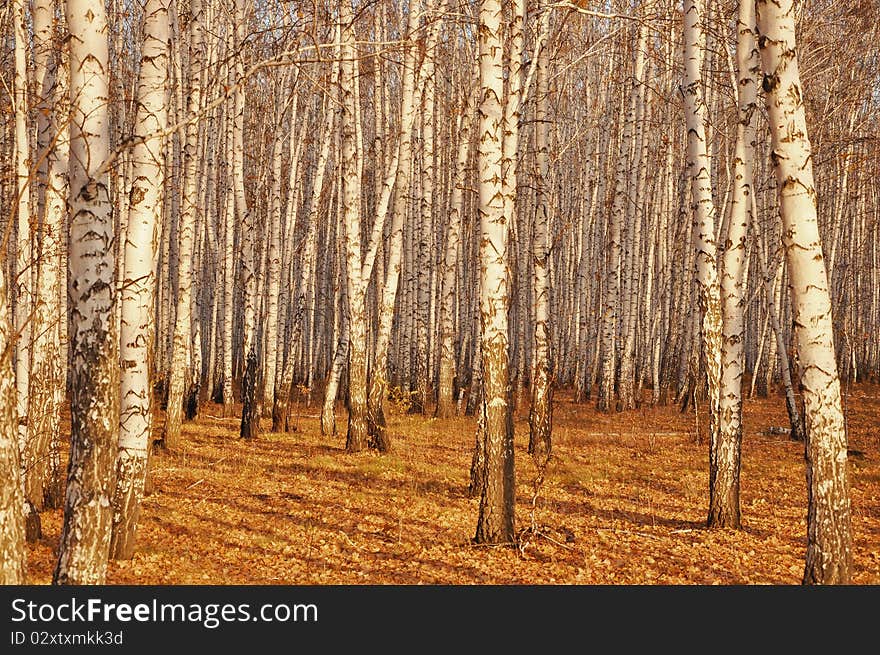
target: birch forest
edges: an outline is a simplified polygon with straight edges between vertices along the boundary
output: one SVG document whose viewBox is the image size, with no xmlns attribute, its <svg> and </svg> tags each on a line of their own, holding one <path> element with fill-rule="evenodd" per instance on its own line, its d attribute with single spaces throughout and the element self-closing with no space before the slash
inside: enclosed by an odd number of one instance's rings
<svg viewBox="0 0 880 655">
<path fill-rule="evenodd" d="M 0 581 L 7 584 L 646 584 L 879 584 L 880 537 L 880 4 L 870 0 L 4 0 L 0 18 Z"/>
</svg>

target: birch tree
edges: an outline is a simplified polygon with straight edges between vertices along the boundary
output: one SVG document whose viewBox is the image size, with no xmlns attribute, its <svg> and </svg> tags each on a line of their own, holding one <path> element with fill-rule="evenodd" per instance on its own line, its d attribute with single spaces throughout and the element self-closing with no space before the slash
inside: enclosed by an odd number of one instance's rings
<svg viewBox="0 0 880 655">
<path fill-rule="evenodd" d="M 178 445 L 183 417 L 185 386 L 190 379 L 192 361 L 191 346 L 192 314 L 193 253 L 199 197 L 198 167 L 201 160 L 199 149 L 199 122 L 191 121 L 186 126 L 184 153 L 184 170 L 182 206 L 178 229 L 178 290 L 165 429 L 164 440 L 166 448 L 173 449 Z M 195 116 L 201 108 L 202 84 L 201 79 L 204 62 L 204 18 L 202 0 L 190 0 L 189 32 L 189 89 L 187 101 L 187 113 Z"/>
<path fill-rule="evenodd" d="M 467 101 L 457 120 L 458 149 L 454 179 L 452 185 L 441 281 L 440 327 L 441 331 L 438 394 L 436 413 L 437 418 L 449 418 L 456 412 L 453 395 L 456 374 L 455 331 L 455 297 L 465 200 L 464 187 L 468 170 L 471 148 L 471 135 L 476 96 L 479 86 L 479 69 L 477 61 L 474 71 L 472 87 L 467 94 Z"/>
<path fill-rule="evenodd" d="M 70 36 L 70 181 L 69 274 L 71 409 L 71 445 L 66 484 L 64 518 L 53 582 L 57 584 L 102 584 L 105 579 L 112 523 L 112 497 L 114 493 L 119 403 L 118 369 L 114 309 L 113 227 L 107 174 L 99 168 L 109 156 L 108 59 L 108 35 L 105 9 L 103 0 L 67 0 L 65 10 Z"/>
<path fill-rule="evenodd" d="M 513 428 L 509 371 L 508 328 L 508 311 L 510 302 L 508 290 L 508 252 L 511 215 L 506 212 L 503 189 L 504 91 L 503 45 L 504 41 L 504 16 L 500 0 L 481 0 L 479 7 L 480 108 L 478 160 L 480 235 L 480 307 L 483 398 L 481 410 L 484 415 L 485 480 L 481 492 L 476 537 L 477 543 L 511 543 L 514 538 L 514 473 Z"/>
<path fill-rule="evenodd" d="M 26 564 L 25 519 L 22 509 L 24 501 L 20 464 L 16 390 L 12 361 L 14 332 L 11 326 L 4 269 L 0 266 L 0 474 L 2 481 L 0 485 L 0 585 L 19 585 L 25 583 Z"/>
<path fill-rule="evenodd" d="M 243 316 L 242 351 L 244 358 L 244 375 L 242 383 L 242 397 L 243 405 L 240 432 L 242 438 L 253 439 L 258 437 L 260 431 L 257 389 L 258 368 L 256 334 L 256 304 L 255 223 L 253 214 L 249 211 L 245 190 L 244 153 L 244 116 L 246 100 L 246 93 L 243 85 L 237 85 L 234 95 L 233 171 L 236 214 L 241 224 L 241 265 Z M 236 45 L 240 46 L 244 40 L 246 15 L 244 0 L 235 0 L 234 24 Z M 241 54 L 235 59 L 236 79 L 242 79 L 245 73 Z"/>
<path fill-rule="evenodd" d="M 722 320 L 715 234 L 715 207 L 712 194 L 711 165 L 707 149 L 705 105 L 702 78 L 704 39 L 702 24 L 705 8 L 703 0 L 686 0 L 684 7 L 685 84 L 683 90 L 687 131 L 687 171 L 690 178 L 694 245 L 697 254 L 696 273 L 700 311 L 702 346 L 708 394 L 710 461 L 710 498 L 715 487 L 719 470 L 720 426 L 720 396 Z M 708 521 L 710 527 L 716 527 L 717 518 L 713 510 Z"/>
<path fill-rule="evenodd" d="M 401 108 L 397 143 L 398 153 L 393 175 L 389 175 L 386 183 L 394 187 L 393 204 L 393 215 L 386 247 L 389 255 L 386 265 L 384 282 L 378 308 L 378 322 L 368 396 L 368 428 L 370 432 L 370 440 L 379 451 L 387 451 L 391 447 L 384 414 L 384 402 L 388 389 L 388 355 L 395 305 L 400 277 L 404 226 L 412 168 L 412 132 L 416 116 L 415 90 L 419 64 L 415 44 L 405 43 L 401 88 Z M 407 21 L 406 39 L 412 39 L 418 27 L 419 15 L 411 5 Z M 434 45 L 429 42 L 426 47 L 430 49 Z"/>
<path fill-rule="evenodd" d="M 805 409 L 805 455 L 807 470 L 808 505 L 807 528 L 808 537 L 804 578 L 804 584 L 847 584 L 852 570 L 852 544 L 849 487 L 847 475 L 847 444 L 834 345 L 830 295 L 817 216 L 817 198 L 813 177 L 812 151 L 808 133 L 796 48 L 795 23 L 795 3 L 791 0 L 757 0 L 756 9 L 765 96 L 770 127 L 772 154 L 778 189 L 784 248 L 790 277 L 790 290 Z"/>
<path fill-rule="evenodd" d="M 553 367 L 550 334 L 550 276 L 549 225 L 550 221 L 549 180 L 549 118 L 547 109 L 549 92 L 549 56 L 546 46 L 538 54 L 536 63 L 535 130 L 535 141 L 536 195 L 532 249 L 534 265 L 534 306 L 535 316 L 534 339 L 534 367 L 531 383 L 532 397 L 529 418 L 529 451 L 539 463 L 547 462 L 551 452 L 552 410 L 552 375 Z"/>
<path fill-rule="evenodd" d="M 342 220 L 345 236 L 345 255 L 347 282 L 349 377 L 349 414 L 346 447 L 347 452 L 357 452 L 367 447 L 368 435 L 366 414 L 367 396 L 367 355 L 366 322 L 364 299 L 365 287 L 361 275 L 360 181 L 359 144 L 356 131 L 356 112 L 360 111 L 355 101 L 356 96 L 355 87 L 359 82 L 355 74 L 355 59 L 353 14 L 350 0 L 340 0 L 339 5 L 342 41 L 341 56 L 340 91 L 342 103 L 341 184 Z"/>
<path fill-rule="evenodd" d="M 746 233 L 752 217 L 753 169 L 755 138 L 754 124 L 757 105 L 757 87 L 760 62 L 755 35 L 754 4 L 743 0 L 739 5 L 736 27 L 737 42 L 736 49 L 738 117 L 734 158 L 733 187 L 726 241 L 723 252 L 721 286 L 723 325 L 721 364 L 721 381 L 719 441 L 716 451 L 714 486 L 710 491 L 710 526 L 740 528 L 740 482 L 742 427 L 742 380 L 744 369 L 744 299 L 743 279 L 745 268 Z"/>
<path fill-rule="evenodd" d="M 21 477 L 25 483 L 36 476 L 39 464 L 35 445 L 28 437 L 30 378 L 33 294 L 33 245 L 31 220 L 30 151 L 30 129 L 28 122 L 30 107 L 28 95 L 28 26 L 26 22 L 25 0 L 13 0 L 12 13 L 14 32 L 14 79 L 13 83 L 14 111 L 16 201 L 15 206 L 16 230 L 16 247 L 14 323 L 17 337 L 14 341 L 15 353 L 15 381 L 17 396 L 18 436 L 22 470 Z M 40 534 L 39 518 L 35 504 L 27 494 L 24 507 L 29 541 L 35 540 Z"/>
<path fill-rule="evenodd" d="M 132 171 L 129 198 L 121 300 L 120 358 L 121 366 L 119 437 L 116 464 L 117 478 L 113 501 L 114 515 L 110 554 L 112 558 L 129 559 L 133 555 L 140 509 L 140 501 L 147 470 L 148 450 L 152 445 L 152 383 L 150 367 L 154 338 L 155 275 L 159 228 L 163 213 L 164 163 L 164 138 L 148 136 L 165 130 L 167 123 L 166 91 L 168 78 L 168 53 L 169 41 L 168 0 L 148 0 L 144 7 L 142 59 L 137 90 L 137 110 L 134 136 L 138 142 L 131 152 Z"/>
<path fill-rule="evenodd" d="M 60 439 L 61 407 L 65 381 L 60 344 L 63 322 L 66 328 L 66 318 L 61 308 L 62 288 L 62 254 L 66 240 L 62 237 L 66 220 L 68 151 L 67 118 L 68 112 L 66 47 L 56 35 L 55 0 L 36 0 L 33 11 L 34 33 L 35 86 L 38 92 L 37 117 L 37 152 L 45 154 L 38 166 L 37 180 L 40 193 L 34 243 L 37 270 L 32 322 L 33 341 L 31 350 L 28 437 L 29 447 L 34 456 L 26 476 L 26 497 L 37 508 L 61 506 L 61 479 L 54 453 Z"/>
</svg>

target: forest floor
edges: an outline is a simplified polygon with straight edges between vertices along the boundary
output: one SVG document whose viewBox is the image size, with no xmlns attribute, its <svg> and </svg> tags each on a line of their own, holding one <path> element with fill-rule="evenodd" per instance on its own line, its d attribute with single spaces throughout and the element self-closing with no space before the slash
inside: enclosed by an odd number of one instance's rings
<svg viewBox="0 0 880 655">
<path fill-rule="evenodd" d="M 523 533 L 520 547 L 482 547 L 473 544 L 479 500 L 466 496 L 475 425 L 472 417 L 438 420 L 391 411 L 389 422 L 394 451 L 387 455 L 344 453 L 345 410 L 336 413 L 340 434 L 329 438 L 319 434 L 319 403 L 292 409 L 299 429 L 287 434 L 265 434 L 251 443 L 238 438 L 239 419 L 222 419 L 220 406 L 206 405 L 197 421 L 185 425 L 181 446 L 176 452 L 160 452 L 152 459 L 153 493 L 144 500 L 137 552 L 132 560 L 109 563 L 108 584 L 799 584 L 806 544 L 806 494 L 803 446 L 770 429 L 788 424 L 781 396 L 746 401 L 742 480 L 743 531 L 707 530 L 708 445 L 697 440 L 696 414 L 668 406 L 603 416 L 591 404 L 575 404 L 568 393 L 556 394 L 553 456 L 532 514 L 536 469 L 526 451 L 528 436 L 527 412 L 518 413 L 516 424 L 517 531 L 536 525 L 539 533 Z M 849 434 L 854 550 L 853 583 L 880 584 L 880 386 L 866 385 L 847 389 L 845 404 Z M 43 513 L 43 538 L 29 549 L 29 582 L 49 583 L 62 521 L 61 509 Z M 699 433 L 705 433 L 705 416 L 699 416 Z"/>
</svg>

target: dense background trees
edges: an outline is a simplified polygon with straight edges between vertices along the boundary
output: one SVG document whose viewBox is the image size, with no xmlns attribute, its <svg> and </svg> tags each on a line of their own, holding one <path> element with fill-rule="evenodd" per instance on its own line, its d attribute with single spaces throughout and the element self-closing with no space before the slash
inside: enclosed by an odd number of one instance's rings
<svg viewBox="0 0 880 655">
<path fill-rule="evenodd" d="M 131 556 L 148 450 L 160 435 L 165 448 L 177 449 L 181 424 L 210 400 L 241 416 L 241 436 L 259 438 L 261 415 L 278 431 L 289 429 L 293 403 L 322 405 L 322 430 L 337 431 L 337 399 L 347 407 L 347 451 L 393 449 L 383 407 L 390 395 L 418 414 L 477 414 L 472 493 L 481 497 L 478 541 L 513 541 L 513 407 L 530 405 L 530 449 L 540 463 L 551 452 L 552 388 L 573 388 L 576 399 L 613 412 L 664 403 L 709 403 L 710 526 L 738 527 L 742 396 L 782 391 L 795 438 L 806 438 L 811 518 L 807 582 L 846 581 L 848 501 L 838 371 L 844 384 L 880 378 L 880 269 L 876 137 L 878 72 L 875 6 L 827 2 L 743 3 L 453 1 L 288 3 L 205 0 L 15 0 L 0 11 L 0 111 L 0 228 L 4 237 L 0 331 L 4 381 L 0 431 L 4 467 L 19 472 L 30 534 L 37 534 L 37 511 L 57 504 L 64 438 L 71 437 L 59 582 L 100 582 L 112 530 L 114 557 Z M 20 494 L 10 473 L 0 511 L 13 511 Z M 70 424 L 61 418 L 64 397 L 70 401 Z M 10 376 L 14 375 L 16 407 L 9 406 Z M 811 181 L 787 169 L 814 169 Z"/>
</svg>

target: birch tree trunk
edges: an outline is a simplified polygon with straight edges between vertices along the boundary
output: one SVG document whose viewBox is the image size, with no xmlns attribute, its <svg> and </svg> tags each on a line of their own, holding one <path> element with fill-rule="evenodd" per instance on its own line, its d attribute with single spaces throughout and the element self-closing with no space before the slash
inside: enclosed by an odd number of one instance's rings
<svg viewBox="0 0 880 655">
<path fill-rule="evenodd" d="M 702 344 L 708 391 L 709 435 L 710 455 L 709 459 L 710 503 L 718 474 L 720 438 L 720 389 L 722 333 L 722 318 L 715 235 L 715 208 L 712 195 L 711 164 L 707 149 L 705 107 L 702 86 L 702 75 L 704 40 L 702 25 L 704 10 L 704 0 L 686 0 L 684 7 L 685 85 L 683 90 L 687 131 L 687 168 L 691 186 L 692 202 L 693 236 L 696 253 L 696 275 L 699 293 Z M 714 527 L 714 512 L 707 522 Z"/>
<path fill-rule="evenodd" d="M 150 365 L 155 335 L 154 314 L 158 233 L 163 213 L 164 159 L 164 139 L 160 137 L 143 141 L 134 147 L 131 154 L 132 170 L 121 299 L 120 358 L 121 367 L 119 437 L 116 464 L 117 481 L 113 499 L 114 513 L 110 555 L 114 559 L 130 559 L 134 553 L 142 492 L 147 470 L 148 451 L 152 444 L 152 379 Z M 133 136 L 142 138 L 165 129 L 167 122 L 166 90 L 168 79 L 168 55 L 169 41 L 168 0 L 148 0 L 144 8 L 142 59 L 138 83 L 136 121 Z"/>
<path fill-rule="evenodd" d="M 7 297 L 4 267 L 0 266 L 0 481 L 0 568 L 0 585 L 20 585 L 25 583 L 27 549 L 25 537 L 25 522 L 22 510 L 24 499 L 21 477 L 15 380 L 12 362 L 13 349 L 12 344 L 13 334 Z"/>
<path fill-rule="evenodd" d="M 847 443 L 834 347 L 830 296 L 817 218 L 817 199 L 813 178 L 812 152 L 808 134 L 796 49 L 795 24 L 795 3 L 791 0 L 757 0 L 757 23 L 764 76 L 763 81 L 771 135 L 772 155 L 778 187 L 784 246 L 790 279 L 791 298 L 805 409 L 805 450 L 808 497 L 808 538 L 804 578 L 804 584 L 845 584 L 849 582 L 852 565 L 852 544 L 849 487 L 847 475 Z"/>
<path fill-rule="evenodd" d="M 390 451 L 391 443 L 387 432 L 384 412 L 384 402 L 388 387 L 388 353 L 401 268 L 404 220 L 406 216 L 412 169 L 412 131 L 415 120 L 415 84 L 418 71 L 417 49 L 413 44 L 407 43 L 404 58 L 401 87 L 401 111 L 399 125 L 397 167 L 396 174 L 390 183 L 394 185 L 393 216 L 387 241 L 388 255 L 385 278 L 378 309 L 379 318 L 376 336 L 368 396 L 368 426 L 371 444 L 381 452 Z M 407 39 L 413 38 L 418 26 L 418 15 L 411 6 L 407 26 Z M 429 42 L 426 47 L 430 48 L 434 45 Z M 431 1 L 429 9 L 434 7 Z"/>
<path fill-rule="evenodd" d="M 542 48 L 537 57 L 535 111 L 536 203 L 532 244 L 535 324 L 534 329 L 534 366 L 531 382 L 531 404 L 529 418 L 529 452 L 540 466 L 548 461 L 551 453 L 552 411 L 552 383 L 553 365 L 550 334 L 550 271 L 549 230 L 550 216 L 549 193 L 549 132 L 547 107 L 549 91 L 548 77 L 549 57 L 546 48 Z"/>
<path fill-rule="evenodd" d="M 721 287 L 723 320 L 719 441 L 716 451 L 714 486 L 710 490 L 709 527 L 741 528 L 740 481 L 742 431 L 742 379 L 744 371 L 744 307 L 745 303 L 743 283 L 747 228 L 752 219 L 753 169 L 755 138 L 754 120 L 757 108 L 757 88 L 760 63 L 755 34 L 754 4 L 748 0 L 739 2 L 736 55 L 737 61 L 738 118 L 734 158 L 733 189 L 730 207 L 728 234 L 724 248 Z"/>
<path fill-rule="evenodd" d="M 26 496 L 39 510 L 46 506 L 57 508 L 61 503 L 61 477 L 53 463 L 52 453 L 60 438 L 60 413 L 65 381 L 60 342 L 62 320 L 66 329 L 66 313 L 61 309 L 62 251 L 66 245 L 63 233 L 66 217 L 68 150 L 67 125 L 68 106 L 67 91 L 67 62 L 63 53 L 67 48 L 55 38 L 55 0 L 37 0 L 34 5 L 35 69 L 36 87 L 39 95 L 38 114 L 37 151 L 45 154 L 45 161 L 38 166 L 40 197 L 37 226 L 34 245 L 37 249 L 37 282 L 32 321 L 33 344 L 30 366 L 31 371 L 28 430 L 28 441 L 34 459 L 26 478 Z"/>
<path fill-rule="evenodd" d="M 178 284 L 177 307 L 172 350 L 170 378 L 164 439 L 165 446 L 171 450 L 178 446 L 183 417 L 185 388 L 191 377 L 192 355 L 191 343 L 192 317 L 193 252 L 199 197 L 199 122 L 193 121 L 187 125 L 184 150 L 184 188 L 178 232 Z M 204 18 L 202 0 L 190 0 L 189 36 L 189 93 L 187 101 L 187 111 L 191 116 L 197 114 L 201 107 L 202 84 L 201 79 L 204 56 Z"/>
<path fill-rule="evenodd" d="M 308 207 L 306 235 L 304 239 L 303 256 L 300 262 L 300 272 L 293 300 L 293 312 L 290 344 L 292 351 L 303 346 L 304 325 L 308 318 L 308 303 L 309 288 L 315 273 L 315 258 L 319 218 L 321 210 L 320 201 L 323 191 L 326 170 L 334 135 L 333 130 L 336 113 L 331 108 L 332 104 L 328 98 L 324 111 L 324 118 L 320 140 L 321 145 L 317 160 L 317 166 L 313 180 L 311 199 Z M 287 430 L 290 398 L 294 376 L 295 360 L 293 356 L 287 360 L 282 377 L 282 387 L 285 391 L 280 395 L 276 392 L 273 414 L 273 429 L 279 429 L 283 423 Z M 332 404 L 329 411 L 334 415 L 332 421 L 324 421 L 322 412 L 322 434 L 335 434 L 335 414 L 336 388 L 331 389 L 329 383 L 326 390 L 328 398 L 332 390 Z M 339 66 L 332 66 L 330 89 L 334 89 L 338 78 Z M 333 432 L 326 431 L 332 424 Z M 347 356 L 347 336 L 345 349 Z"/>
<path fill-rule="evenodd" d="M 471 130 L 478 84 L 479 68 L 475 67 L 475 83 L 472 89 L 468 91 L 466 105 L 459 117 L 457 132 L 459 141 L 454 180 L 452 184 L 452 191 L 443 263 L 440 302 L 440 350 L 438 398 L 436 413 L 437 418 L 450 418 L 455 412 L 455 404 L 453 396 L 456 376 L 455 329 L 455 297 L 459 255 L 464 207 L 464 189 L 471 149 Z"/>
<path fill-rule="evenodd" d="M 247 205 L 245 190 L 244 157 L 244 117 L 246 98 L 244 86 L 238 86 L 235 92 L 234 103 L 234 154 L 233 169 L 236 213 L 241 225 L 241 263 L 243 318 L 242 336 L 243 340 L 244 374 L 242 384 L 242 399 L 243 403 L 240 436 L 246 439 L 258 438 L 260 429 L 259 420 L 260 416 L 257 393 L 258 361 L 256 331 L 256 271 L 258 266 L 255 261 L 255 220 Z M 244 40 L 246 25 L 245 0 L 235 0 L 235 17 L 236 45 L 240 47 Z M 241 55 L 235 59 L 236 79 L 243 79 L 244 67 Z"/>
<path fill-rule="evenodd" d="M 223 373 L 222 377 L 223 417 L 232 417 L 234 413 L 234 387 L 233 342 L 236 304 L 235 289 L 235 208 L 235 175 L 234 171 L 235 151 L 234 147 L 235 117 L 232 108 L 227 107 L 224 112 L 224 147 L 226 160 L 225 193 L 223 221 L 223 333 L 222 337 L 223 347 Z M 226 79 L 231 78 L 227 71 Z"/>
<path fill-rule="evenodd" d="M 281 280 L 281 236 L 282 222 L 281 218 L 282 206 L 281 194 L 282 182 L 282 160 L 285 141 L 277 135 L 272 144 L 271 183 L 268 218 L 268 269 L 265 330 L 267 349 L 264 359 L 263 391 L 262 410 L 265 416 L 269 417 L 274 407 L 276 364 L 276 353 L 268 350 L 278 348 L 278 332 L 279 300 Z M 276 121 L 275 134 L 280 135 L 283 129 L 286 106 L 280 93 L 276 97 L 276 108 L 275 115 Z M 282 74 L 280 85 L 286 91 L 289 78 L 288 74 Z"/>
<path fill-rule="evenodd" d="M 481 90 L 478 161 L 480 233 L 480 300 L 483 397 L 481 410 L 484 414 L 485 467 L 486 475 L 480 498 L 479 513 L 475 539 L 479 543 L 511 543 L 514 539 L 514 471 L 513 428 L 509 371 L 508 326 L 509 295 L 508 288 L 508 251 L 511 214 L 506 211 L 502 180 L 504 125 L 503 11 L 500 0 L 481 0 L 479 7 L 479 49 Z"/>
<path fill-rule="evenodd" d="M 347 306 L 349 339 L 348 350 L 349 368 L 348 405 L 349 413 L 346 446 L 346 452 L 358 452 L 367 447 L 368 440 L 367 417 L 367 362 L 366 319 L 364 299 L 365 287 L 361 279 L 360 176 L 360 144 L 357 138 L 355 113 L 359 111 L 356 101 L 355 85 L 359 83 L 355 73 L 355 57 L 353 17 L 351 0 L 340 0 L 339 4 L 342 40 L 340 82 L 340 92 L 342 103 L 341 128 L 341 217 L 345 235 L 345 258 L 347 278 Z"/>
<path fill-rule="evenodd" d="M 64 520 L 53 582 L 57 584 L 102 584 L 105 579 L 112 523 L 112 498 L 114 489 L 119 407 L 119 389 L 114 304 L 113 224 L 106 172 L 94 177 L 109 154 L 108 63 L 108 32 L 103 0 L 67 0 L 66 17 L 70 33 L 70 187 L 69 278 L 71 393 L 71 445 L 66 486 Z"/>
<path fill-rule="evenodd" d="M 424 414 L 428 403 L 430 366 L 429 331 L 431 300 L 430 287 L 432 254 L 435 172 L 435 144 L 434 121 L 436 86 L 435 62 L 436 48 L 432 47 L 425 52 L 420 78 L 422 90 L 421 109 L 420 113 L 422 152 L 421 189 L 419 207 L 418 241 L 416 259 L 413 263 L 416 268 L 415 320 L 416 341 L 415 382 L 414 391 L 411 395 L 410 413 Z"/>
<path fill-rule="evenodd" d="M 34 253 L 31 222 L 30 143 L 27 54 L 29 29 L 26 21 L 25 0 L 13 0 L 12 17 L 14 28 L 14 79 L 13 84 L 16 199 L 15 207 L 16 229 L 16 247 L 14 324 L 17 336 L 14 341 L 15 353 L 15 382 L 17 395 L 18 445 L 22 469 L 20 479 L 28 487 L 28 478 L 33 479 L 39 468 L 37 446 L 29 438 L 28 422 L 30 417 L 30 362 L 32 350 L 33 268 Z M 40 525 L 36 507 L 26 487 L 24 506 L 29 541 L 35 541 L 40 535 Z"/>
</svg>

